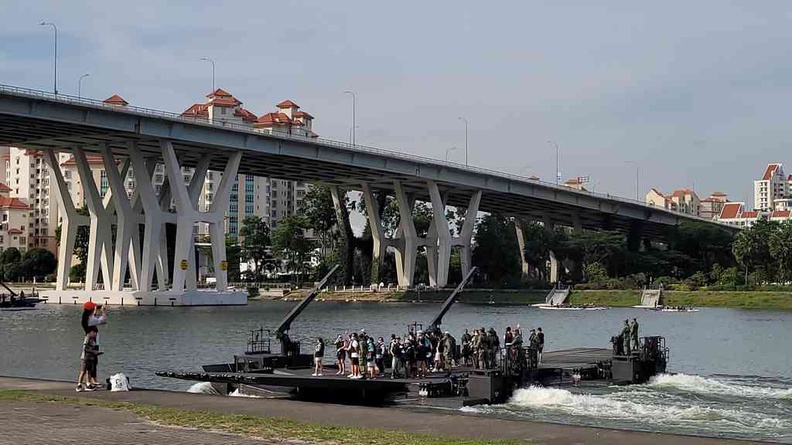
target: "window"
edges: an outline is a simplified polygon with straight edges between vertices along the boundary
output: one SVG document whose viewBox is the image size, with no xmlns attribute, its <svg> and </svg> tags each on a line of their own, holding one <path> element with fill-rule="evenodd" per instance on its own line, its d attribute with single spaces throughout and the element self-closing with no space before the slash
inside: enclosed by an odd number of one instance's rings
<svg viewBox="0 0 792 445">
<path fill-rule="evenodd" d="M 245 197 L 245 202 L 248 203 L 253 203 L 254 199 L 252 198 L 254 198 L 253 194 L 246 194 Z"/>
<path fill-rule="evenodd" d="M 273 218 L 277 218 L 277 210 L 272 210 L 272 216 Z"/>
<path fill-rule="evenodd" d="M 221 114 L 224 115 L 226 114 L 226 110 L 225 108 L 221 108 Z"/>
<path fill-rule="evenodd" d="M 253 214 L 253 205 L 251 204 L 245 206 L 245 215 L 249 215 Z"/>
<path fill-rule="evenodd" d="M 105 172 L 103 169 L 100 173 L 100 196 L 105 197 L 106 193 L 109 188 L 109 183 L 106 170 Z"/>
</svg>

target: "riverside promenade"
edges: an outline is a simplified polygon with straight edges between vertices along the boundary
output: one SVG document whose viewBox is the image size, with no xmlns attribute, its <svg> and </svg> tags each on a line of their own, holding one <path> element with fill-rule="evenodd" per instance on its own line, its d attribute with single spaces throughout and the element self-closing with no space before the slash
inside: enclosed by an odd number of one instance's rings
<svg viewBox="0 0 792 445">
<path fill-rule="evenodd" d="M 451 413 L 395 408 L 378 408 L 323 404 L 275 399 L 256 399 L 149 390 L 135 390 L 128 392 L 101 391 L 75 394 L 72 383 L 42 380 L 0 377 L 0 444 L 59 444 L 82 443 L 89 437 L 91 442 L 121 444 L 166 443 L 170 445 L 231 443 L 240 444 L 280 443 L 285 444 L 323 443 L 315 440 L 305 441 L 289 437 L 260 439 L 211 431 L 157 425 L 129 411 L 110 407 L 77 405 L 68 400 L 125 403 L 186 411 L 186 416 L 203 412 L 271 418 L 287 419 L 326 425 L 400 431 L 460 439 L 525 441 L 536 444 L 607 444 L 622 443 L 651 445 L 668 443 L 698 445 L 731 443 L 735 444 L 750 443 L 742 441 L 582 427 L 537 422 L 496 419 L 455 412 Z M 37 396 L 59 398 L 57 402 L 8 398 L 9 391 L 22 391 Z"/>
</svg>

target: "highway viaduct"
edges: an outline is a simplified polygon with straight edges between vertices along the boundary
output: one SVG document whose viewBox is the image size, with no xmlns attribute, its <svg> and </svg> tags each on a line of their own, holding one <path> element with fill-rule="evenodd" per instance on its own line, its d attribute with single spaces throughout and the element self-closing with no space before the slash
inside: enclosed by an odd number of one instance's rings
<svg viewBox="0 0 792 445">
<path fill-rule="evenodd" d="M 578 229 L 615 230 L 653 240 L 665 240 L 671 228 L 685 221 L 715 222 L 618 197 L 568 188 L 509 174 L 392 151 L 322 139 L 261 133 L 242 125 L 214 123 L 150 109 L 114 106 L 98 101 L 0 85 L 0 144 L 44 151 L 63 219 L 56 284 L 59 291 L 66 291 L 72 248 L 78 226 L 90 226 L 86 289 L 79 295 L 131 295 L 145 305 L 158 295 L 177 304 L 212 304 L 204 297 L 184 297 L 196 294 L 195 264 L 190 254 L 193 243 L 193 226 L 199 222 L 208 223 L 213 244 L 213 259 L 218 293 L 227 292 L 223 215 L 227 207 L 233 179 L 239 173 L 330 185 L 336 206 L 340 204 L 339 188 L 361 191 L 368 209 L 376 207 L 375 193 L 387 192 L 398 200 L 401 216 L 395 236 L 386 239 L 376 211 L 367 211 L 374 241 L 374 258 L 382 261 L 388 246 L 395 250 L 399 285 L 412 286 L 417 248 L 427 247 L 431 285 L 441 287 L 447 284 L 450 253 L 453 247 L 461 247 L 463 270 L 470 268 L 471 244 L 476 212 L 496 212 L 515 218 L 519 241 L 522 247 L 521 222 L 542 221 L 549 230 L 558 224 Z M 109 194 L 101 198 L 93 181 L 82 181 L 90 217 L 77 214 L 56 162 L 55 151 L 69 151 L 74 155 L 81 178 L 90 177 L 85 153 L 101 154 L 108 174 Z M 427 237 L 417 237 L 410 213 L 416 199 L 432 204 L 434 222 Z M 207 170 L 223 172 L 223 178 L 208 212 L 197 211 L 197 201 Z M 446 206 L 466 207 L 468 216 L 460 233 L 451 235 L 445 215 Z M 164 227 L 165 223 L 177 224 L 176 251 L 172 269 L 168 267 Z M 151 184 L 154 165 L 164 163 L 169 184 L 158 195 Z M 122 180 L 131 166 L 137 186 L 132 198 L 125 193 Z M 180 167 L 196 168 L 191 183 L 184 184 Z M 96 283 L 99 269 L 104 277 L 111 277 L 109 289 L 99 289 Z M 117 225 L 116 243 L 111 243 L 110 226 Z M 131 277 L 131 287 L 124 287 L 127 269 Z M 558 262 L 553 261 L 551 276 L 557 276 Z M 145 225 L 143 240 L 139 240 L 139 224 Z M 170 208 L 171 198 L 177 206 L 174 213 Z"/>
</svg>

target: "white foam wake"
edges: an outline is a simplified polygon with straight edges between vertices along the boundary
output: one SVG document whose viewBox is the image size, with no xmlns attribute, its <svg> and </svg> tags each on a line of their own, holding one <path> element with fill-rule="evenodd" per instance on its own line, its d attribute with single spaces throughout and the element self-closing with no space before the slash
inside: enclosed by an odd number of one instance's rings
<svg viewBox="0 0 792 445">
<path fill-rule="evenodd" d="M 688 425 L 717 422 L 727 429 L 762 428 L 784 428 L 788 427 L 786 419 L 763 415 L 745 410 L 709 406 L 704 404 L 686 403 L 680 401 L 658 400 L 649 394 L 638 391 L 632 391 L 598 395 L 586 394 L 576 394 L 563 389 L 536 387 L 517 390 L 507 404 L 505 408 L 519 412 L 543 412 L 580 417 L 634 421 L 640 419 L 644 422 L 666 425 L 670 424 Z"/>
<path fill-rule="evenodd" d="M 779 387 L 751 385 L 740 382 L 683 374 L 662 374 L 652 378 L 647 386 L 658 388 L 668 388 L 706 395 L 722 395 L 735 397 L 792 400 L 792 388 L 783 388 Z"/>
<path fill-rule="evenodd" d="M 229 396 L 234 397 L 255 398 L 262 398 L 259 396 L 248 394 L 241 393 L 239 388 L 238 388 L 228 394 Z"/>
<path fill-rule="evenodd" d="M 191 393 L 206 394 L 219 395 L 219 392 L 215 390 L 215 389 L 210 382 L 200 382 L 192 385 L 187 391 L 187 392 Z"/>
</svg>

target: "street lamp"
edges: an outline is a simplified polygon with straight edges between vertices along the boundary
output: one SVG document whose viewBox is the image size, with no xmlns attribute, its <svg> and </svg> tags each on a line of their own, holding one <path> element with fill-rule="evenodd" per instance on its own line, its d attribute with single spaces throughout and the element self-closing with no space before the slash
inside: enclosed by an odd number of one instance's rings
<svg viewBox="0 0 792 445">
<path fill-rule="evenodd" d="M 445 157 L 445 161 L 448 162 L 449 157 L 449 153 L 455 150 L 457 150 L 457 147 L 455 146 L 448 149 L 446 149 Z"/>
<path fill-rule="evenodd" d="M 53 90 L 55 95 L 59 94 L 58 93 L 57 86 L 57 62 L 58 56 L 57 58 L 58 50 L 57 52 L 58 44 L 58 31 L 57 27 L 54 23 L 50 22 L 43 21 L 38 24 L 44 26 L 51 26 L 54 31 L 54 86 Z"/>
<path fill-rule="evenodd" d="M 356 146 L 356 127 L 357 129 L 356 120 L 356 94 L 351 91 L 347 90 L 342 92 L 345 94 L 350 94 L 352 97 L 352 133 L 351 142 L 352 146 Z"/>
<path fill-rule="evenodd" d="M 358 126 L 355 126 L 353 129 L 352 126 L 349 130 L 349 136 L 350 144 L 352 144 L 353 137 L 353 133 L 354 129 L 358 128 Z"/>
<path fill-rule="evenodd" d="M 464 122 L 465 126 L 465 165 L 468 166 L 468 120 L 464 117 L 459 117 L 458 119 Z"/>
<path fill-rule="evenodd" d="M 211 59 L 207 57 L 203 57 L 199 60 L 211 62 L 212 68 L 212 92 L 216 91 L 215 90 L 215 62 Z"/>
<path fill-rule="evenodd" d="M 78 98 L 81 98 L 81 84 L 84 78 L 88 77 L 91 75 L 89 73 L 85 73 L 79 77 L 78 84 Z"/>
<path fill-rule="evenodd" d="M 635 170 L 636 174 L 635 178 L 636 196 L 636 201 L 640 201 L 640 193 L 639 172 L 639 164 L 636 162 L 629 161 L 625 161 L 626 164 L 635 166 Z"/>
<path fill-rule="evenodd" d="M 547 140 L 547 142 L 552 144 L 555 146 L 556 154 L 556 176 L 555 174 L 556 180 L 555 182 L 557 186 L 558 185 L 560 181 L 561 177 L 560 166 L 560 151 L 558 143 L 552 140 Z"/>
</svg>

